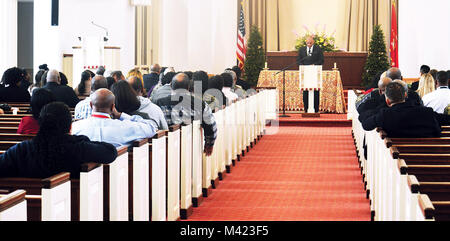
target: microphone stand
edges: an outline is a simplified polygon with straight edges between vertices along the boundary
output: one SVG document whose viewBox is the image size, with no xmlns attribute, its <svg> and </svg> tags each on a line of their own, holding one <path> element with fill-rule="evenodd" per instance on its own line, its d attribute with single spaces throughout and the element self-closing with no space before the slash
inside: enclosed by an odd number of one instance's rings
<svg viewBox="0 0 450 241">
<path fill-rule="evenodd" d="M 283 114 L 278 117 L 291 117 L 288 115 L 286 115 L 285 110 L 286 112 L 285 101 L 285 71 L 294 65 L 297 64 L 297 61 L 293 63 L 284 68 L 275 74 L 275 76 L 282 72 L 283 72 Z"/>
</svg>

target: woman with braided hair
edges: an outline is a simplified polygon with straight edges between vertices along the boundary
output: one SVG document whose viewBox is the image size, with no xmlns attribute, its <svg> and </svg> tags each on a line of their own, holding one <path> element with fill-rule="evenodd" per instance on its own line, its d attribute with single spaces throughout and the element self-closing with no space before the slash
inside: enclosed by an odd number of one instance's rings
<svg viewBox="0 0 450 241">
<path fill-rule="evenodd" d="M 113 145 L 102 142 L 92 142 L 85 136 L 74 136 L 70 135 L 72 121 L 72 117 L 68 107 L 63 102 L 53 102 L 43 107 L 40 113 L 39 120 L 40 130 L 36 137 L 31 140 L 20 143 L 12 147 L 0 156 L 0 177 L 18 177 L 41 178 L 49 177 L 61 172 L 70 172 L 72 177 L 77 178 L 80 174 L 81 163 L 92 162 L 107 164 L 113 162 L 117 156 L 117 150 Z"/>
<path fill-rule="evenodd" d="M 21 86 L 26 80 L 22 70 L 16 67 L 9 69 L 5 71 L 2 77 L 0 85 L 0 102 L 30 102 L 30 95 L 26 88 L 21 88 Z"/>
</svg>

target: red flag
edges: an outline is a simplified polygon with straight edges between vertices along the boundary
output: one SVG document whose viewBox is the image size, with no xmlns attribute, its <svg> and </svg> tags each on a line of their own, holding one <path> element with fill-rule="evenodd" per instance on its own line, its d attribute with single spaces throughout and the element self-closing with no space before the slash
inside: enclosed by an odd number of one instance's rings
<svg viewBox="0 0 450 241">
<path fill-rule="evenodd" d="M 243 69 L 246 56 L 246 47 L 247 49 L 246 43 L 245 34 L 246 36 L 245 23 L 243 7 L 243 3 L 241 3 L 240 16 L 239 23 L 237 49 L 237 56 L 238 64 L 239 68 Z"/>
<path fill-rule="evenodd" d="M 391 16 L 391 34 L 390 45 L 391 65 L 393 67 L 399 67 L 398 52 L 398 32 L 397 17 L 397 13 L 395 0 L 392 1 Z"/>
</svg>

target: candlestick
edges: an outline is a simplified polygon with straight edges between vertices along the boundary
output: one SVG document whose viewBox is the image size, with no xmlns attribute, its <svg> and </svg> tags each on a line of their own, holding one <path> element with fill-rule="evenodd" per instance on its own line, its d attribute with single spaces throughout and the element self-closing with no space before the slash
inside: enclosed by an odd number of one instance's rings
<svg viewBox="0 0 450 241">
<path fill-rule="evenodd" d="M 337 67 L 337 64 L 335 62 L 334 64 L 334 69 L 338 68 Z"/>
</svg>

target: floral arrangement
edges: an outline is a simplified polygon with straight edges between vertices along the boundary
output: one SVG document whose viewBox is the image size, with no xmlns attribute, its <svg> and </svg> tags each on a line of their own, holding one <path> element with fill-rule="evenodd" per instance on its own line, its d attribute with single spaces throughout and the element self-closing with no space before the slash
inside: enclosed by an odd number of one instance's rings
<svg viewBox="0 0 450 241">
<path fill-rule="evenodd" d="M 324 25 L 323 30 L 321 33 L 318 29 L 318 25 L 320 24 L 316 24 L 315 31 L 313 32 L 309 30 L 307 26 L 303 25 L 303 27 L 306 31 L 307 32 L 303 35 L 301 37 L 298 33 L 294 32 L 297 36 L 296 45 L 295 47 L 297 51 L 298 50 L 303 47 L 306 46 L 306 41 L 308 37 L 308 36 L 312 36 L 314 38 L 315 44 L 319 46 L 323 51 L 324 52 L 335 52 L 339 51 L 336 46 L 335 43 L 335 36 L 336 29 L 331 35 L 327 35 L 326 32 L 326 25 Z"/>
</svg>

